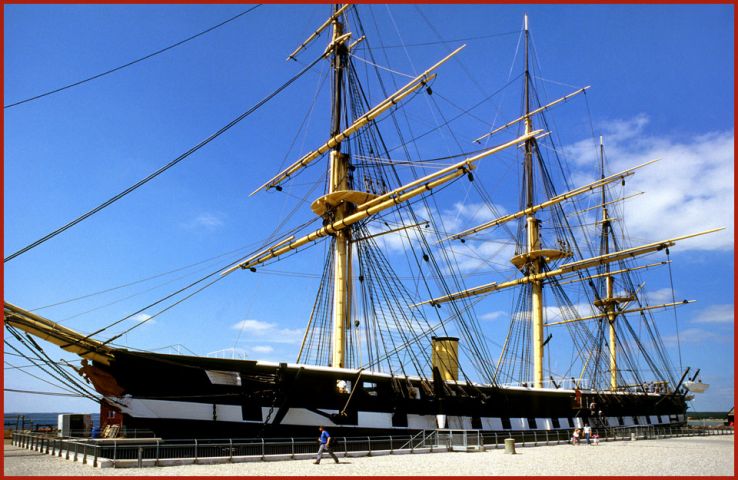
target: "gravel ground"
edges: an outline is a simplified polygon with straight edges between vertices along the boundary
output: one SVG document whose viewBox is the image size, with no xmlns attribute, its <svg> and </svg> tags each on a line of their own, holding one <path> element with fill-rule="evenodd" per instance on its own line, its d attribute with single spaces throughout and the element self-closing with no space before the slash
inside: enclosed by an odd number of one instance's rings
<svg viewBox="0 0 738 480">
<path fill-rule="evenodd" d="M 302 476 L 309 475 L 332 476 L 401 475 L 443 476 L 558 475 L 574 476 L 633 475 L 707 475 L 734 476 L 734 437 L 730 436 L 690 437 L 661 440 L 609 442 L 594 446 L 578 446 L 566 445 L 517 448 L 517 455 L 505 455 L 501 449 L 477 453 L 440 453 L 389 455 L 340 459 L 340 465 L 325 457 L 320 465 L 314 465 L 311 460 L 291 460 L 227 464 L 115 469 L 111 468 L 100 469 L 5 444 L 4 471 L 6 476 L 44 475 L 49 476 L 97 476 L 120 475 L 153 476 L 221 476 Z"/>
</svg>

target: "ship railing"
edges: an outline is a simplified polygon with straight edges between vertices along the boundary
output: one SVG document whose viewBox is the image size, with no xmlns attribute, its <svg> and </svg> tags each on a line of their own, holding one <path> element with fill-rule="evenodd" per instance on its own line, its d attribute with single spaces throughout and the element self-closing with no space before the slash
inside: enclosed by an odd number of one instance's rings
<svg viewBox="0 0 738 480">
<path fill-rule="evenodd" d="M 582 390 L 590 390 L 590 383 L 588 379 L 558 378 L 560 379 L 553 379 L 543 380 L 542 384 L 542 388 L 573 390 L 577 389 Z M 533 382 L 508 382 L 500 384 L 504 387 L 514 387 L 533 388 Z"/>
<path fill-rule="evenodd" d="M 184 463 L 246 461 L 251 460 L 304 459 L 313 457 L 318 449 L 315 438 L 233 439 L 190 439 L 172 440 L 150 439 L 109 439 L 97 440 L 55 436 L 26 431 L 14 431 L 11 439 L 12 445 L 95 466 L 134 467 L 166 465 L 168 460 Z M 562 444 L 571 442 L 570 430 L 554 430 L 542 430 L 487 432 L 476 430 L 424 430 L 411 435 L 351 437 L 334 437 L 333 450 L 340 457 L 375 455 L 400 453 L 446 451 L 459 447 L 480 446 L 487 448 L 502 448 L 506 438 L 513 438 L 517 446 L 524 447 Z M 591 442 L 597 434 L 599 442 L 645 440 L 695 436 L 734 435 L 733 427 L 644 426 L 593 428 Z M 586 443 L 582 437 L 579 442 Z"/>
</svg>

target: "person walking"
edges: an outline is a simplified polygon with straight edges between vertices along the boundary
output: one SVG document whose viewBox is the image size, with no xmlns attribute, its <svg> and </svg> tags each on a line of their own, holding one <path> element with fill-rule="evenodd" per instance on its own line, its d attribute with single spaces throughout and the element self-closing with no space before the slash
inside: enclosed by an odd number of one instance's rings
<svg viewBox="0 0 738 480">
<path fill-rule="evenodd" d="M 319 429 L 321 433 L 318 440 L 320 444 L 316 459 L 314 464 L 319 464 L 324 451 L 327 451 L 338 465 L 339 461 L 335 454 L 334 454 L 330 445 L 331 441 L 331 437 L 327 430 L 322 426 L 320 426 Z"/>
<path fill-rule="evenodd" d="M 585 423 L 583 432 L 584 434 L 587 445 L 591 445 L 590 436 L 591 438 L 591 428 L 588 423 Z"/>
</svg>

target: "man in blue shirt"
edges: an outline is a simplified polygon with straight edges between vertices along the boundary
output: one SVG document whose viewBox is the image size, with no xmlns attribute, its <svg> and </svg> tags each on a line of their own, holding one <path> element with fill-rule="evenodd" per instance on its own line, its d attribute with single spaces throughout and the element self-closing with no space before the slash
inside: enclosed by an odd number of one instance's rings
<svg viewBox="0 0 738 480">
<path fill-rule="evenodd" d="M 337 463 L 339 463 L 339 460 L 333 452 L 330 445 L 331 441 L 331 437 L 329 433 L 325 430 L 323 426 L 320 426 L 319 429 L 321 433 L 319 439 L 320 446 L 318 451 L 316 460 L 313 464 L 319 464 L 322 456 L 323 451 L 327 451 L 335 461 Z"/>
</svg>

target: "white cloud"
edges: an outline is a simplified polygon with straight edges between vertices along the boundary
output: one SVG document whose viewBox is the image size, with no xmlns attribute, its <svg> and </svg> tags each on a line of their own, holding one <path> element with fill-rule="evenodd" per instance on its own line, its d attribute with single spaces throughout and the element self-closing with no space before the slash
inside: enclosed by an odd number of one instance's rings
<svg viewBox="0 0 738 480">
<path fill-rule="evenodd" d="M 678 339 L 676 335 L 665 336 L 663 339 L 665 345 L 670 346 L 677 345 L 677 339 L 680 344 L 700 344 L 704 343 L 707 344 L 722 340 L 724 341 L 728 340 L 732 340 L 713 332 L 697 328 L 689 328 L 679 332 Z"/>
<path fill-rule="evenodd" d="M 594 311 L 592 305 L 585 303 L 572 304 L 574 315 L 569 308 L 563 309 L 557 305 L 544 306 L 543 311 L 544 318 L 546 323 L 551 323 L 589 316 L 599 313 Z M 527 312 L 519 312 L 512 315 L 517 320 L 527 318 L 530 314 Z"/>
<path fill-rule="evenodd" d="M 224 215 L 220 213 L 205 212 L 198 215 L 190 221 L 185 223 L 183 227 L 190 229 L 197 229 L 214 230 L 225 225 L 224 219 Z"/>
<path fill-rule="evenodd" d="M 501 311 L 493 311 L 495 312 L 491 312 L 483 314 L 479 317 L 482 320 L 490 320 L 488 321 L 496 320 L 503 317 L 507 315 L 507 312 Z"/>
<path fill-rule="evenodd" d="M 247 319 L 239 322 L 232 326 L 233 329 L 242 330 L 248 332 L 261 332 L 275 328 L 273 324 L 256 320 Z"/>
<path fill-rule="evenodd" d="M 664 136 L 655 136 L 647 133 L 648 116 L 640 115 L 632 119 L 611 121 L 602 127 L 610 172 L 617 172 L 657 158 L 662 159 L 655 164 L 639 169 L 634 176 L 628 178 L 626 194 L 644 191 L 645 195 L 638 196 L 624 203 L 624 215 L 628 231 L 634 242 L 659 240 L 718 227 L 726 227 L 725 231 L 680 242 L 676 248 L 680 251 L 691 249 L 712 250 L 729 250 L 733 249 L 734 149 L 734 135 L 732 131 L 712 132 L 701 135 L 685 136 L 677 139 Z M 593 178 L 596 155 L 592 147 L 592 140 L 588 139 L 566 147 L 568 157 L 581 167 L 589 166 L 586 172 L 583 168 L 578 171 L 577 180 L 585 183 Z"/>
<path fill-rule="evenodd" d="M 149 323 L 153 323 L 156 321 L 152 320 L 151 321 L 152 316 L 148 314 L 144 313 L 140 313 L 130 318 L 132 319 L 129 320 L 135 321 L 140 323 L 144 322 Z"/>
<path fill-rule="evenodd" d="M 677 302 L 681 300 L 678 296 L 672 296 L 672 291 L 669 287 L 656 290 L 648 291 L 643 295 L 647 301 L 649 305 L 655 305 L 665 303 L 671 303 L 675 297 Z"/>
<path fill-rule="evenodd" d="M 734 304 L 719 304 L 717 305 L 712 305 L 703 310 L 694 318 L 693 323 L 711 323 L 730 324 L 734 323 Z"/>
<path fill-rule="evenodd" d="M 299 343 L 302 339 L 304 331 L 301 329 L 296 329 L 282 328 L 273 323 L 265 322 L 257 320 L 247 319 L 232 325 L 232 328 L 248 334 L 248 338 L 241 340 L 245 342 L 274 343 L 286 343 L 290 344 Z"/>
<path fill-rule="evenodd" d="M 255 346 L 251 348 L 252 351 L 256 353 L 270 353 L 274 351 L 273 347 L 266 345 L 258 345 L 260 346 Z"/>
</svg>

